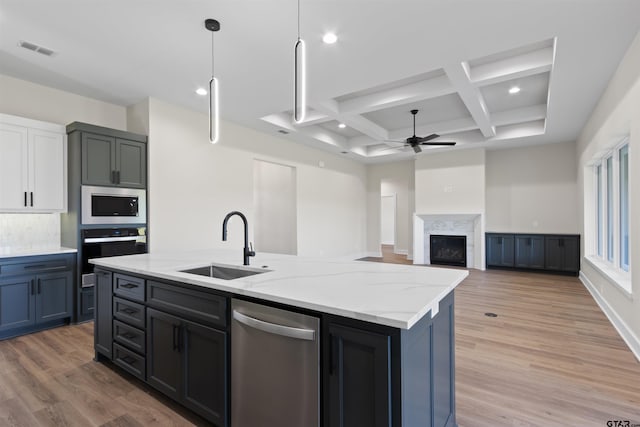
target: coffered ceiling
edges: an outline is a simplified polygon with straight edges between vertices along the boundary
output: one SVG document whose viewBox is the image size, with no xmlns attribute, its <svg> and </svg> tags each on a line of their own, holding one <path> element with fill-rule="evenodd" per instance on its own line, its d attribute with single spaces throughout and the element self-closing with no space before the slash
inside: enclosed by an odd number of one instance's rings
<svg viewBox="0 0 640 427">
<path fill-rule="evenodd" d="M 640 26 L 640 1 L 631 0 L 301 0 L 301 32 L 307 43 L 309 112 L 304 123 L 294 126 L 291 117 L 293 93 L 293 48 L 296 37 L 296 2 L 287 0 L 90 0 L 0 0 L 0 73 L 126 106 L 150 96 L 206 113 L 208 100 L 195 94 L 195 88 L 206 86 L 210 73 L 210 33 L 202 27 L 205 17 L 219 19 L 222 29 L 216 36 L 216 73 L 220 82 L 222 118 L 294 141 L 370 163 L 415 157 L 415 153 L 400 142 L 413 134 L 411 109 L 418 109 L 415 132 L 419 137 L 438 132 L 442 140 L 458 142 L 454 148 L 423 147 L 425 152 L 473 147 L 505 147 L 575 140 Z M 51 57 L 18 46 L 21 39 L 55 51 Z M 338 42 L 329 46 L 320 40 L 326 31 L 337 33 Z M 220 143 L 233 145 L 222 133 Z M 508 93 L 514 87 L 521 89 L 517 94 Z"/>
</svg>

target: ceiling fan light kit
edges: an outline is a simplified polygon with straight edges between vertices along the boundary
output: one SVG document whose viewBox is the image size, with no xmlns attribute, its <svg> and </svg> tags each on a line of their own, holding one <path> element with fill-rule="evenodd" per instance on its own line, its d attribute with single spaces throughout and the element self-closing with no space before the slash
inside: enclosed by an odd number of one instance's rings
<svg viewBox="0 0 640 427">
<path fill-rule="evenodd" d="M 220 22 L 214 19 L 205 19 L 205 28 L 211 32 L 211 78 L 209 82 L 209 141 L 213 144 L 217 143 L 219 139 L 219 95 L 218 80 L 214 74 L 214 33 L 220 30 Z"/>
</svg>

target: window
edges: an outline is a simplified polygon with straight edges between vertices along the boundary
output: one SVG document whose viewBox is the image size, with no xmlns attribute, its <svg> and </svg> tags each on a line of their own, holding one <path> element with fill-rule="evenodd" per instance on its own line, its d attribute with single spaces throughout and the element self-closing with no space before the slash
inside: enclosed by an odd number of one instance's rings
<svg viewBox="0 0 640 427">
<path fill-rule="evenodd" d="M 624 145 L 619 151 L 619 161 L 620 203 L 620 266 L 625 271 L 629 271 L 629 169 L 629 158 L 628 153 L 629 149 L 628 145 Z"/>
<path fill-rule="evenodd" d="M 595 221 L 595 246 L 594 251 L 600 259 L 615 269 L 624 272 L 630 272 L 629 241 L 629 147 L 626 139 L 594 164 L 595 185 Z"/>
</svg>

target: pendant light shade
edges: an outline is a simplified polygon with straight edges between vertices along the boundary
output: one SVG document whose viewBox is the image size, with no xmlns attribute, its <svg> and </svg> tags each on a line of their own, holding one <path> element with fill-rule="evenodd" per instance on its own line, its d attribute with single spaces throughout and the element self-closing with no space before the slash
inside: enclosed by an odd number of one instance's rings
<svg viewBox="0 0 640 427">
<path fill-rule="evenodd" d="M 298 36 L 294 51 L 294 107 L 293 111 L 294 115 L 294 121 L 299 124 L 305 120 L 307 106 L 306 101 L 306 49 L 304 41 L 300 36 L 300 0 L 297 1 L 297 20 Z"/>
<path fill-rule="evenodd" d="M 220 30 L 220 22 L 214 19 L 205 19 L 205 28 L 210 31 L 212 36 L 211 41 L 211 78 L 209 82 L 209 141 L 213 144 L 217 143 L 219 139 L 219 93 L 218 80 L 214 74 L 214 33 Z"/>
</svg>

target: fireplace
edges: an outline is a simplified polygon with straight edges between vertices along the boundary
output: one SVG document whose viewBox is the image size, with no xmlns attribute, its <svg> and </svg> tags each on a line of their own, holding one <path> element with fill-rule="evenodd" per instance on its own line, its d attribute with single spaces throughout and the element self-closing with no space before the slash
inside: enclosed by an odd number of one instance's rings
<svg viewBox="0 0 640 427">
<path fill-rule="evenodd" d="M 467 267 L 466 250 L 467 246 L 466 241 L 466 236 L 448 235 L 436 235 L 432 234 L 430 237 L 430 264 L 458 266 Z"/>
</svg>

